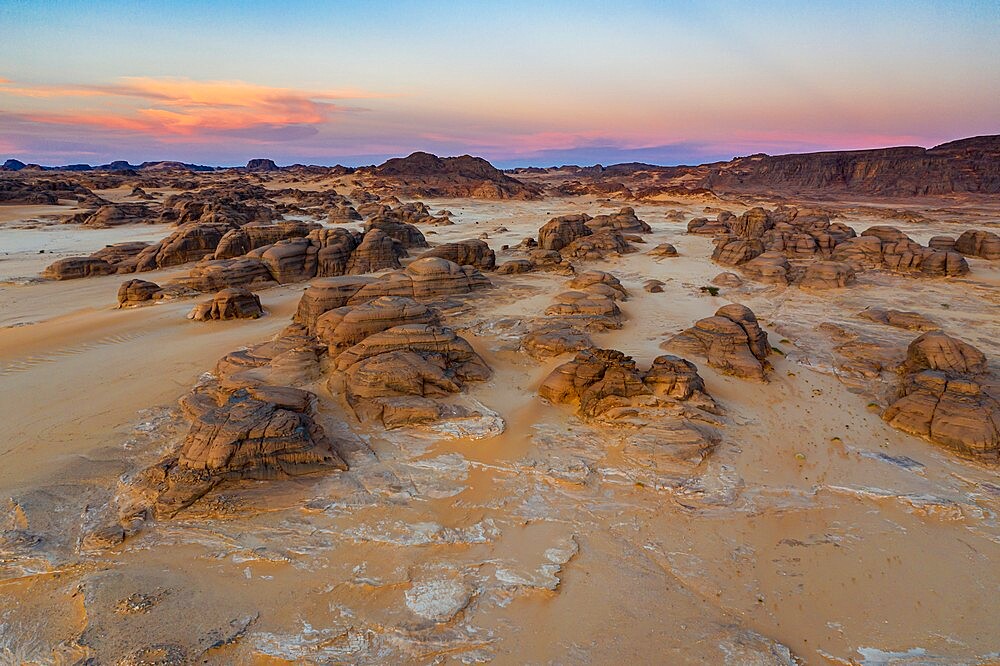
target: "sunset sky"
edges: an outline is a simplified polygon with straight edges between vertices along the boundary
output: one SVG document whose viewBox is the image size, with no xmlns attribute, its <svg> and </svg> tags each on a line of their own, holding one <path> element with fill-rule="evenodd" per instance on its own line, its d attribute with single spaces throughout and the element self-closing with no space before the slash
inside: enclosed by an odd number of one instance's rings
<svg viewBox="0 0 1000 666">
<path fill-rule="evenodd" d="M 368 164 L 421 149 L 443 155 L 473 153 L 502 166 L 637 161 L 667 164 L 696 163 L 756 152 L 776 153 L 898 145 L 930 145 L 965 136 L 1000 133 L 1000 0 L 921 2 L 690 2 L 486 1 L 466 2 L 129 2 L 0 1 L 0 157 L 49 164 L 166 159 L 213 164 L 239 164 L 256 157 L 270 157 L 279 163 Z"/>
</svg>

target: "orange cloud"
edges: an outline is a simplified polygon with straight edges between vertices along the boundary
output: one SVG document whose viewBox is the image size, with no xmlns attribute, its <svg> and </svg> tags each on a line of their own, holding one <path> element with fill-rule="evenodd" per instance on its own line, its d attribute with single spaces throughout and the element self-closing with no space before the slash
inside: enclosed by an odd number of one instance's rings
<svg viewBox="0 0 1000 666">
<path fill-rule="evenodd" d="M 375 98 L 382 95 L 356 90 L 329 90 L 313 91 L 257 85 L 240 81 L 199 81 L 183 78 L 161 78 L 135 77 L 121 79 L 118 84 L 99 86 L 20 85 L 0 78 L 0 96 L 53 100 L 56 107 L 60 98 L 92 98 L 96 103 L 85 109 L 76 102 L 72 113 L 46 109 L 35 109 L 21 115 L 25 120 L 46 124 L 89 127 L 145 133 L 164 138 L 209 135 L 252 129 L 256 127 L 317 126 L 329 122 L 346 107 L 335 104 L 334 100 Z"/>
</svg>

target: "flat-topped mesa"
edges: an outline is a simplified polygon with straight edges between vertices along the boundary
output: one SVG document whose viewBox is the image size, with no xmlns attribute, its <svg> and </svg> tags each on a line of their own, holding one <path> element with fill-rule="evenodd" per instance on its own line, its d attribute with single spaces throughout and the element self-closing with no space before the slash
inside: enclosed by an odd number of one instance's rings
<svg viewBox="0 0 1000 666">
<path fill-rule="evenodd" d="M 694 326 L 673 337 L 661 346 L 670 349 L 676 349 L 705 357 L 709 365 L 724 373 L 747 379 L 765 381 L 770 365 L 766 360 L 771 351 L 766 334 L 761 328 L 753 312 L 747 307 L 737 304 L 730 304 L 719 309 L 714 316 L 699 320 Z"/>
<path fill-rule="evenodd" d="M 883 412 L 882 418 L 895 428 L 949 448 L 962 454 L 993 464 L 1000 464 L 1000 385 L 989 371 L 985 355 L 973 346 L 939 331 L 929 331 L 910 342 L 905 360 L 901 365 L 902 380 L 897 400 Z"/>
<path fill-rule="evenodd" d="M 651 227 L 645 222 L 637 217 L 633 208 L 624 206 L 618 213 L 607 215 L 599 215 L 585 222 L 586 226 L 595 232 L 606 229 L 616 231 L 622 234 L 641 234 L 652 233 Z"/>
<path fill-rule="evenodd" d="M 315 396 L 307 391 L 283 386 L 259 386 L 228 391 L 214 385 L 195 389 L 183 398 L 180 405 L 192 425 L 181 447 L 137 475 L 130 483 L 130 490 L 141 499 L 126 510 L 135 514 L 149 509 L 158 517 L 171 517 L 192 504 L 223 482 L 248 479 L 263 480 L 286 478 L 319 472 L 348 469 L 313 416 Z"/>
<path fill-rule="evenodd" d="M 478 239 L 469 239 L 460 241 L 439 245 L 423 253 L 420 257 L 437 257 L 449 260 L 461 266 L 466 265 L 485 271 L 493 271 L 496 267 L 496 258 L 495 253 L 485 241 Z"/>
<path fill-rule="evenodd" d="M 246 288 L 228 288 L 220 291 L 210 300 L 196 305 L 187 316 L 188 319 L 199 321 L 241 319 L 249 318 L 254 319 L 258 318 L 264 314 L 259 297 Z"/>
<path fill-rule="evenodd" d="M 379 216 L 371 219 L 364 226 L 366 234 L 374 229 L 378 229 L 401 244 L 404 249 L 419 248 L 425 248 L 430 247 L 421 231 L 415 225 L 391 217 Z"/>
</svg>

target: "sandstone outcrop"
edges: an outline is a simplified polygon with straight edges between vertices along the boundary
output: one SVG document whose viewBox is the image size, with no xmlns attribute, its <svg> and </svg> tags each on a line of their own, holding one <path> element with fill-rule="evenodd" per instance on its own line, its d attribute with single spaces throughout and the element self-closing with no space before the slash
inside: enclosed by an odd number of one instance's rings
<svg viewBox="0 0 1000 666">
<path fill-rule="evenodd" d="M 366 234 L 374 229 L 378 229 L 388 236 L 399 242 L 402 247 L 407 249 L 416 248 L 425 248 L 430 247 L 421 231 L 415 225 L 390 217 L 379 216 L 368 221 L 364 227 Z"/>
<path fill-rule="evenodd" d="M 155 299 L 162 296 L 162 288 L 158 285 L 152 282 L 143 280 L 133 279 L 125 282 L 119 287 L 117 298 L 119 308 L 129 307 Z"/>
<path fill-rule="evenodd" d="M 142 498 L 130 508 L 133 513 L 145 509 L 160 517 L 172 517 L 224 482 L 247 479 L 262 480 L 284 478 L 337 469 L 344 470 L 346 465 L 333 448 L 323 429 L 313 418 L 314 396 L 309 392 L 289 387 L 263 386 L 227 391 L 214 384 L 193 390 L 180 402 L 191 426 L 181 448 L 140 473 L 131 481 L 131 490 Z"/>
<path fill-rule="evenodd" d="M 736 266 L 746 263 L 763 253 L 765 249 L 762 241 L 758 239 L 742 239 L 730 234 L 716 236 L 714 241 L 715 249 L 712 255 L 712 259 L 720 264 Z"/>
<path fill-rule="evenodd" d="M 982 258 L 989 260 L 1000 260 L 1000 234 L 984 230 L 966 230 L 955 240 L 954 250 L 964 255 Z"/>
<path fill-rule="evenodd" d="M 413 261 L 405 269 L 388 273 L 365 285 L 351 298 L 351 304 L 368 301 L 380 296 L 401 296 L 420 301 L 432 300 L 443 297 L 466 294 L 492 286 L 489 280 L 472 266 L 460 266 L 448 260 L 436 257 L 423 257 Z"/>
<path fill-rule="evenodd" d="M 488 379 L 492 371 L 469 344 L 450 329 L 428 324 L 406 324 L 387 329 L 371 335 L 339 354 L 335 361 L 336 368 L 344 374 L 345 397 L 359 419 L 366 421 L 378 421 L 387 428 L 425 424 L 445 419 L 474 417 L 478 414 L 463 405 L 441 398 L 460 392 L 466 383 Z"/>
<path fill-rule="evenodd" d="M 42 273 L 42 277 L 55 280 L 67 280 L 102 275 L 109 275 L 116 272 L 115 267 L 103 259 L 87 257 L 72 257 L 58 260 L 49 265 Z"/>
<path fill-rule="evenodd" d="M 593 231 L 585 224 L 592 218 L 585 214 L 577 214 L 558 217 L 554 218 L 541 227 L 538 232 L 538 245 L 540 249 L 559 251 L 580 238 L 591 235 Z"/>
<path fill-rule="evenodd" d="M 305 326 L 310 333 L 316 333 L 315 329 L 318 318 L 326 312 L 346 306 L 362 287 L 377 279 L 370 276 L 339 276 L 318 278 L 311 281 L 300 300 L 293 321 L 298 324 Z"/>
<path fill-rule="evenodd" d="M 652 233 L 652 229 L 648 224 L 637 217 L 633 208 L 625 206 L 618 213 L 607 215 L 599 215 L 585 222 L 586 226 L 595 232 L 606 229 L 616 231 L 624 235 L 629 234 L 643 234 Z"/>
<path fill-rule="evenodd" d="M 496 260 L 495 253 L 485 241 L 477 239 L 472 239 L 439 245 L 423 253 L 420 257 L 437 257 L 446 259 L 459 265 L 469 265 L 483 271 L 493 271 L 496 267 Z"/>
<path fill-rule="evenodd" d="M 416 324 L 441 325 L 437 311 L 409 298 L 394 296 L 383 296 L 359 305 L 338 307 L 327 311 L 318 317 L 315 324 L 315 336 L 328 347 L 331 357 L 372 335 L 397 326 Z"/>
<path fill-rule="evenodd" d="M 354 275 L 368 273 L 390 268 L 401 268 L 400 258 L 406 256 L 406 250 L 399 242 L 378 229 L 373 229 L 366 233 L 360 243 L 351 255 L 346 268 L 346 273 Z"/>
<path fill-rule="evenodd" d="M 800 287 L 806 289 L 821 290 L 847 287 L 855 281 L 855 273 L 852 267 L 847 263 L 830 261 L 819 261 L 810 264 L 806 267 L 804 275 L 799 283 Z"/>
<path fill-rule="evenodd" d="M 937 330 L 921 334 L 909 345 L 906 358 L 901 367 L 902 381 L 898 399 L 883 412 L 882 418 L 893 427 L 987 462 L 1000 464 L 1000 388 L 988 370 L 985 356 L 975 347 Z"/>
<path fill-rule="evenodd" d="M 559 252 L 565 259 L 598 260 L 604 259 L 611 255 L 621 255 L 636 251 L 620 233 L 614 230 L 604 229 L 589 235 L 578 238 L 562 248 Z"/>
<path fill-rule="evenodd" d="M 669 243 L 663 243 L 658 245 L 648 252 L 646 253 L 651 256 L 662 257 L 674 257 L 679 255 L 675 247 Z"/>
<path fill-rule="evenodd" d="M 198 321 L 257 318 L 263 315 L 263 310 L 258 296 L 245 288 L 228 288 L 220 291 L 210 300 L 195 306 L 187 316 L 190 319 Z"/>
<path fill-rule="evenodd" d="M 724 373 L 747 379 L 765 381 L 769 365 L 767 357 L 771 350 L 766 333 L 761 329 L 753 312 L 747 307 L 737 304 L 730 304 L 719 309 L 714 316 L 699 320 L 695 325 L 670 339 L 662 346 L 695 354 L 705 358 L 710 366 Z"/>
<path fill-rule="evenodd" d="M 922 331 L 934 330 L 940 328 L 934 321 L 916 312 L 872 307 L 868 307 L 857 315 L 857 317 L 898 328 Z"/>
</svg>

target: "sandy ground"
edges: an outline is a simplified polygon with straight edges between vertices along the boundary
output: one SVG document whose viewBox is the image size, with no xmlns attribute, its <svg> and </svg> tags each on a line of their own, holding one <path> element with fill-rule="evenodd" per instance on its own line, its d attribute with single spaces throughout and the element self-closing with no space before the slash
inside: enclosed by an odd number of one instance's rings
<svg viewBox="0 0 1000 666">
<path fill-rule="evenodd" d="M 12 499 L 0 508 L 0 556 L 0 661 L 72 661 L 89 656 L 108 664 L 144 648 L 172 663 L 533 663 L 780 664 L 787 649 L 808 664 L 983 664 L 1000 659 L 1000 484 L 997 474 L 888 427 L 866 408 L 871 399 L 839 381 L 830 364 L 832 342 L 817 332 L 819 322 L 833 321 L 891 338 L 901 333 L 853 317 L 867 305 L 919 310 L 1000 360 L 1000 269 L 975 259 L 971 276 L 951 282 L 866 273 L 853 288 L 820 294 L 750 284 L 714 298 L 698 290 L 723 269 L 709 261 L 711 242 L 664 218 L 666 209 L 700 214 L 702 205 L 637 205 L 637 213 L 655 228 L 642 250 L 671 241 L 682 256 L 663 260 L 636 253 L 592 266 L 615 273 L 630 290 L 624 329 L 595 336 L 596 342 L 650 363 L 665 338 L 734 300 L 752 307 L 780 350 L 771 383 L 759 385 L 720 375 L 695 358 L 709 391 L 724 408 L 723 443 L 682 490 L 658 490 L 622 451 L 619 435 L 588 428 L 566 409 L 539 401 L 536 387 L 561 358 L 542 364 L 517 351 L 518 321 L 539 316 L 568 279 L 546 273 L 491 277 L 498 288 L 447 317 L 495 369 L 495 376 L 469 394 L 503 416 L 508 428 L 498 437 L 478 441 L 361 430 L 322 382 L 312 388 L 323 398 L 322 419 L 327 431 L 355 442 L 348 473 L 230 487 L 172 521 L 156 524 L 110 552 L 80 553 L 75 542 L 91 510 L 107 502 L 120 476 L 139 469 L 182 438 L 170 408 L 224 352 L 268 338 L 287 324 L 305 284 L 260 291 L 268 316 L 252 321 L 193 323 L 183 317 L 194 301 L 178 300 L 126 311 L 113 309 L 121 276 L 0 286 L 0 497 Z M 494 249 L 519 242 L 556 214 L 621 206 L 582 198 L 536 202 L 428 201 L 455 213 L 456 226 L 423 229 L 431 243 L 488 235 Z M 100 247 L 95 230 L 62 227 L 58 248 Z M 935 233 L 955 233 L 954 216 L 902 228 L 922 242 Z M 647 294 L 640 286 L 651 277 L 668 283 L 663 294 Z M 861 215 L 845 220 L 859 229 L 887 221 Z M 118 228 L 114 240 L 133 239 L 134 229 Z M 183 268 L 148 276 L 157 281 Z M 40 240 L 49 228 L 30 230 Z"/>
</svg>

